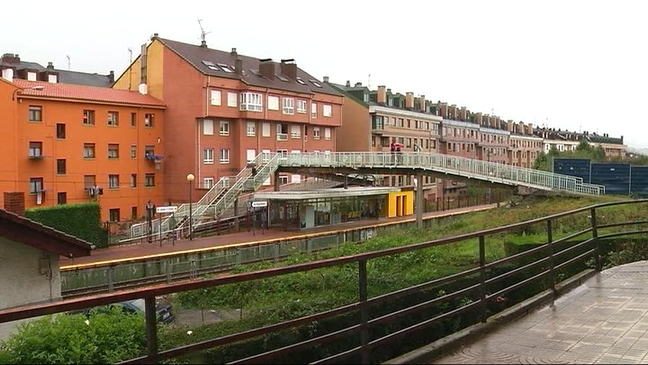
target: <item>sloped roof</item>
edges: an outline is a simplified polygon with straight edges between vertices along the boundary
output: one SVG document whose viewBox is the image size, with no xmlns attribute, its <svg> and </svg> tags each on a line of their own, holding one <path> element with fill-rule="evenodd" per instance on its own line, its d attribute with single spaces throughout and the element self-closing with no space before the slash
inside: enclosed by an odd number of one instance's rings
<svg viewBox="0 0 648 365">
<path fill-rule="evenodd" d="M 369 105 L 369 104 L 360 99 L 350 92 L 348 87 L 344 86 L 344 85 L 332 83 L 328 83 L 328 85 L 329 85 L 340 92 L 346 97 L 353 100 L 355 102 L 368 109 Z"/>
<path fill-rule="evenodd" d="M 52 83 L 41 81 L 29 81 L 15 78 L 12 82 L 23 90 L 18 91 L 18 95 L 53 98 L 72 99 L 84 101 L 89 101 L 141 105 L 164 108 L 165 104 L 161 101 L 149 95 L 144 95 L 138 92 L 126 90 L 80 85 L 56 83 Z M 43 90 L 37 90 L 29 89 L 37 86 L 42 86 Z"/>
<path fill-rule="evenodd" d="M 12 241 L 17 242 L 31 246 L 40 250 L 70 258 L 85 256 L 89 256 L 91 252 L 91 245 L 90 243 L 34 221 L 27 218 L 5 210 L 0 208 L 0 236 L 10 239 Z"/>
<path fill-rule="evenodd" d="M 81 85 L 101 87 L 111 87 L 112 83 L 110 75 L 105 75 L 94 73 L 89 73 L 77 71 L 49 68 L 45 67 L 40 64 L 35 62 L 23 61 L 22 60 L 16 63 L 5 62 L 0 58 L 0 67 L 5 66 L 14 68 L 18 70 L 26 69 L 33 70 L 40 72 L 45 71 L 51 71 L 59 74 L 58 82 L 60 83 Z"/>
<path fill-rule="evenodd" d="M 157 39 L 174 52 L 202 73 L 206 75 L 236 79 L 240 79 L 249 85 L 309 94 L 316 93 L 321 93 L 342 96 L 338 91 L 299 68 L 297 70 L 297 76 L 303 80 L 306 85 L 301 84 L 295 80 L 291 80 L 287 77 L 283 77 L 286 81 L 280 79 L 277 75 L 281 75 L 280 68 L 280 64 L 276 62 L 272 62 L 275 67 L 275 77 L 271 80 L 257 74 L 260 62 L 258 58 L 217 50 L 158 37 Z M 218 67 L 211 68 L 202 61 L 212 62 L 214 64 L 224 64 L 233 69 L 237 58 L 242 59 L 244 75 L 240 76 L 235 73 L 228 73 L 219 69 Z M 312 81 L 314 81 L 322 87 L 317 87 Z"/>
</svg>

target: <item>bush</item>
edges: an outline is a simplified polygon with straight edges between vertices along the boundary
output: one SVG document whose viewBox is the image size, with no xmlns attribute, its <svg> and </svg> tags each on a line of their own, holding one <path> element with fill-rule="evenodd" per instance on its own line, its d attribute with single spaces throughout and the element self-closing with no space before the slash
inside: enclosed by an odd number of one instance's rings
<svg viewBox="0 0 648 365">
<path fill-rule="evenodd" d="M 140 316 L 121 313 L 117 307 L 114 311 L 106 313 L 96 313 L 88 319 L 83 314 L 48 316 L 26 322 L 19 326 L 19 331 L 4 342 L 0 342 L 0 363 L 19 364 L 97 364 L 113 363 L 141 356 L 145 353 L 146 344 L 144 318 Z"/>
<path fill-rule="evenodd" d="M 92 243 L 99 247 L 105 247 L 107 244 L 107 235 L 102 226 L 100 208 L 98 203 L 70 204 L 31 209 L 26 210 L 25 215 L 30 219 Z"/>
</svg>

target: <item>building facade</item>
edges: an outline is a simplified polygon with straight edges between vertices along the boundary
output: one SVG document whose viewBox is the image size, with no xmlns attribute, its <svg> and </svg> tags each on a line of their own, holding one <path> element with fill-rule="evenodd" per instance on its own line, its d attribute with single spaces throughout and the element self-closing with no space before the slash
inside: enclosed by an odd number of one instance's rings
<svg viewBox="0 0 648 365">
<path fill-rule="evenodd" d="M 539 128 L 534 131 L 535 135 L 543 139 L 543 150 L 546 154 L 552 149 L 563 152 L 575 151 L 577 146 L 584 141 L 594 147 L 602 147 L 605 152 L 606 157 L 611 158 L 624 158 L 627 151 L 627 147 L 623 141 L 623 136 L 617 138 L 611 137 L 606 133 L 601 135 L 597 133 L 591 133 L 587 131 L 581 132 L 573 132 L 565 130 L 543 127 L 545 128 Z"/>
<path fill-rule="evenodd" d="M 163 154 L 164 103 L 152 97 L 135 92 L 99 87 L 57 83 L 55 79 L 48 81 L 31 81 L 8 76 L 0 80 L 0 112 L 5 121 L 2 127 L 3 134 L 11 136 L 1 147 L 3 163 L 0 181 L 3 191 L 17 191 L 26 193 L 27 208 L 100 200 L 103 221 L 123 221 L 144 216 L 146 201 L 163 198 L 163 179 L 159 164 L 155 164 L 155 156 Z"/>
<path fill-rule="evenodd" d="M 163 160 L 167 199 L 173 202 L 188 202 L 188 185 L 195 190 L 193 196 L 199 197 L 221 179 L 227 179 L 238 174 L 257 155 L 264 152 L 299 153 L 304 152 L 330 152 L 335 150 L 337 130 L 342 124 L 343 95 L 298 67 L 293 59 L 285 59 L 280 62 L 240 55 L 235 48 L 228 52 L 208 48 L 204 40 L 200 46 L 161 38 L 156 33 L 142 48 L 142 53 L 116 81 L 113 88 L 134 90 L 138 88 L 146 88 L 150 94 L 165 101 L 167 107 L 165 117 L 165 155 Z M 281 176 L 279 181 L 267 181 L 266 185 L 299 181 L 299 176 Z M 191 173 L 196 177 L 194 183 L 188 183 L 186 176 Z"/>
</svg>

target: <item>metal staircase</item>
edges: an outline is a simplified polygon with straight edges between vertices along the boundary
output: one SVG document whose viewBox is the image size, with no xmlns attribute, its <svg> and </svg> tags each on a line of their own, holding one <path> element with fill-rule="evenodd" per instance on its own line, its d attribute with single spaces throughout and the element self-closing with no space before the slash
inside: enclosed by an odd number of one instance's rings
<svg viewBox="0 0 648 365">
<path fill-rule="evenodd" d="M 411 170 L 411 175 L 418 169 L 447 174 L 450 179 L 455 176 L 515 186 L 524 186 L 535 189 L 567 192 L 572 194 L 601 195 L 605 194 L 605 187 L 600 185 L 584 183 L 582 178 L 527 168 L 518 167 L 480 160 L 436 153 L 417 153 L 403 152 L 395 155 L 389 152 L 337 152 L 335 153 L 307 153 L 283 155 L 278 161 L 280 166 L 301 167 L 336 167 L 376 169 L 384 170 L 391 169 Z"/>
</svg>

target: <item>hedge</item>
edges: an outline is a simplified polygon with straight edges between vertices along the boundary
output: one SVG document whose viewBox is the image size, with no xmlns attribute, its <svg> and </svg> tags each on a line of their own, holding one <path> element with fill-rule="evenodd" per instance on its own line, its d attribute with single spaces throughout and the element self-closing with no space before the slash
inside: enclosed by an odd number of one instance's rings
<svg viewBox="0 0 648 365">
<path fill-rule="evenodd" d="M 98 247 L 105 247 L 108 243 L 108 236 L 105 229 L 102 226 L 100 208 L 99 204 L 95 202 L 89 203 L 69 204 L 30 209 L 25 212 L 26 217 L 30 219 L 92 243 Z"/>
</svg>

